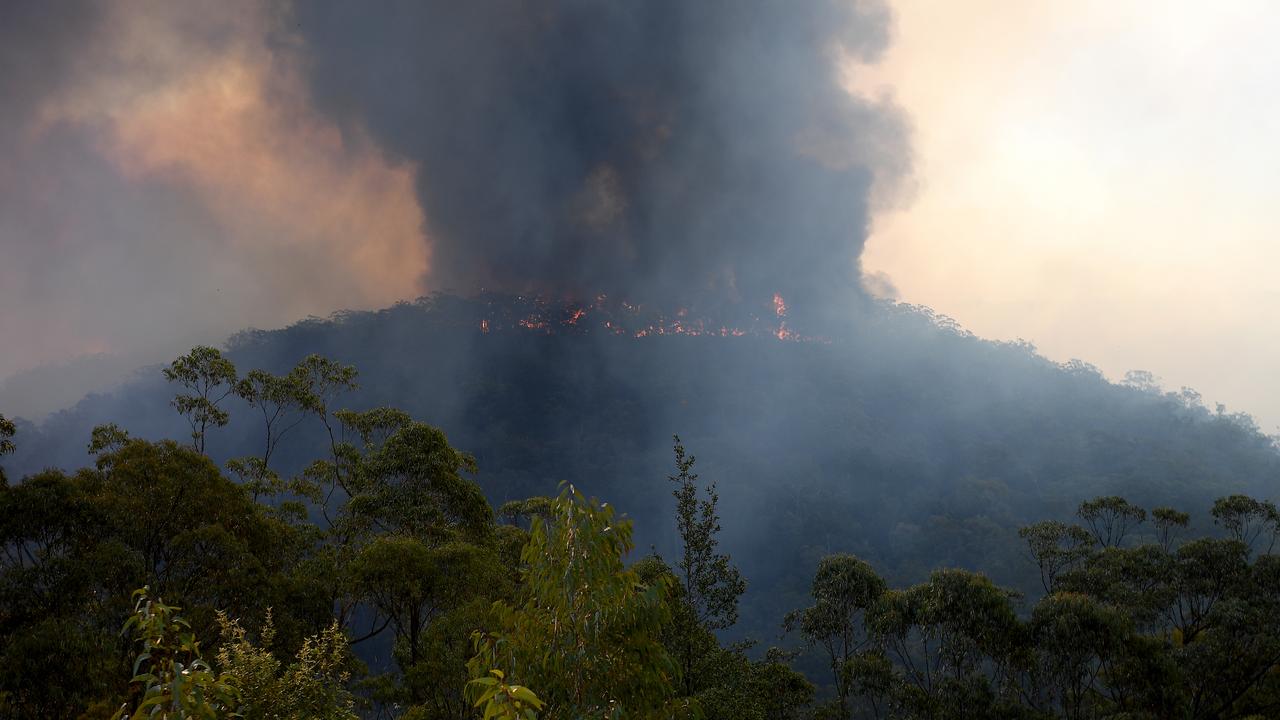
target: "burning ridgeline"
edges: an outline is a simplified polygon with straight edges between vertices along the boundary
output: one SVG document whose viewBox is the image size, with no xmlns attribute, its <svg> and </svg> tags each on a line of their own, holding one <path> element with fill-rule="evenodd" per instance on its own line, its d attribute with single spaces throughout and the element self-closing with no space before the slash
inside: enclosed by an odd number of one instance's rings
<svg viewBox="0 0 1280 720">
<path fill-rule="evenodd" d="M 481 333 L 516 330 L 547 334 L 581 334 L 600 333 L 637 338 L 660 336 L 719 337 L 772 337 L 782 341 L 829 343 L 826 338 L 798 333 L 790 326 L 787 304 L 780 294 L 774 293 L 770 308 L 738 305 L 726 311 L 712 314 L 700 314 L 684 306 L 670 313 L 654 307 L 611 298 L 604 294 L 597 295 L 589 304 L 574 300 L 553 300 L 546 297 L 487 293 L 472 300 L 480 316 L 475 322 Z"/>
</svg>

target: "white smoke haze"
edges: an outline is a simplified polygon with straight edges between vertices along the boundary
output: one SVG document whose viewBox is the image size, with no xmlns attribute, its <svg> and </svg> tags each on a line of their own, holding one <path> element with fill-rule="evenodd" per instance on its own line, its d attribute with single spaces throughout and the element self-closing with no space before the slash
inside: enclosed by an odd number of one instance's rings
<svg viewBox="0 0 1280 720">
<path fill-rule="evenodd" d="M 1152 371 L 1171 389 L 1193 386 L 1210 399 L 1254 414 L 1267 432 L 1280 432 L 1280 401 L 1272 371 L 1280 362 L 1280 334 L 1271 330 L 1280 298 L 1273 270 L 1280 262 L 1280 195 L 1273 177 L 1280 162 L 1280 85 L 1273 80 L 1280 57 L 1280 4 L 1266 0 L 1241 0 L 1209 6 L 1193 0 L 1080 0 L 1067 3 L 988 0 L 942 3 L 931 0 L 894 0 L 896 36 L 881 61 L 854 74 L 851 83 L 863 94 L 891 93 L 911 117 L 920 187 L 911 206 L 878 215 L 863 256 L 864 268 L 891 274 L 904 299 L 937 308 L 985 338 L 1027 338 L 1052 359 L 1086 358 L 1117 380 L 1134 367 Z"/>
</svg>

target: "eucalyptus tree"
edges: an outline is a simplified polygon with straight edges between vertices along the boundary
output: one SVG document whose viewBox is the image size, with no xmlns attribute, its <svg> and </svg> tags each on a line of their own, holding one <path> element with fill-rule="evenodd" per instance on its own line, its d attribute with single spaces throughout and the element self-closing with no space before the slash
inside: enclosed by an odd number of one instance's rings
<svg viewBox="0 0 1280 720">
<path fill-rule="evenodd" d="M 1180 535 L 1188 526 L 1190 522 L 1190 514 L 1170 507 L 1156 507 L 1151 513 L 1152 521 L 1157 533 L 1157 541 L 1162 549 L 1166 552 L 1171 551 L 1174 544 Z"/>
<path fill-rule="evenodd" d="M 207 430 L 211 427 L 223 427 L 229 423 L 229 414 L 220 404 L 236 390 L 237 372 L 234 364 L 217 349 L 207 346 L 196 346 L 188 353 L 174 360 L 162 373 L 168 381 L 177 383 L 188 391 L 176 395 L 171 402 L 174 408 L 187 419 L 191 429 L 192 448 L 201 453 L 205 451 Z"/>
<path fill-rule="evenodd" d="M 17 431 L 15 423 L 7 418 L 2 414 L 0 414 L 0 456 L 13 453 L 16 448 L 12 440 Z"/>
<path fill-rule="evenodd" d="M 1018 534 L 1026 542 L 1031 559 L 1037 566 L 1044 591 L 1049 594 L 1054 591 L 1061 574 L 1079 565 L 1091 555 L 1095 540 L 1085 529 L 1077 525 L 1071 525 L 1055 520 L 1034 523 L 1019 529 Z"/>
<path fill-rule="evenodd" d="M 869 618 L 887 591 L 887 585 L 867 562 L 850 554 L 829 555 L 820 561 L 811 588 L 814 605 L 789 613 L 784 620 L 784 630 L 798 632 L 809 645 L 821 647 L 829 663 L 836 692 L 839 717 L 849 717 L 853 697 L 860 685 L 870 691 L 866 683 L 871 680 L 873 669 L 881 667 L 879 646 Z M 864 695 L 878 716 L 883 702 L 882 693 L 868 692 Z"/>
<path fill-rule="evenodd" d="M 677 473 L 667 477 L 674 486 L 672 494 L 676 501 L 676 525 L 681 541 L 681 551 L 674 570 L 678 579 L 673 598 L 673 616 L 670 629 L 666 634 L 668 646 L 672 648 L 680 665 L 684 697 L 692 697 L 705 691 L 723 676 L 716 665 L 724 660 L 714 633 L 732 626 L 738 619 L 738 600 L 746 589 L 746 581 L 727 555 L 718 551 L 718 534 L 721 529 L 718 511 L 718 493 L 714 481 L 700 487 L 698 474 L 694 472 L 696 457 L 687 453 L 678 435 L 672 438 Z"/>
<path fill-rule="evenodd" d="M 1130 503 L 1121 496 L 1105 496 L 1086 501 L 1079 506 L 1077 514 L 1087 525 L 1091 534 L 1100 547 L 1119 547 L 1123 542 L 1125 537 L 1136 527 L 1146 521 L 1147 515 L 1145 510 Z"/>
<path fill-rule="evenodd" d="M 589 717 L 677 718 L 689 709 L 688 702 L 674 699 L 679 670 L 660 640 L 661 630 L 670 617 L 667 582 L 645 585 L 635 570 L 626 567 L 623 559 L 633 548 L 630 522 L 616 518 L 612 507 L 589 499 L 569 485 L 553 503 L 550 520 L 535 519 L 529 542 L 522 553 L 521 590 L 516 603 L 495 602 L 496 625 L 487 633 L 476 635 L 476 654 L 470 665 L 474 678 L 481 679 L 498 670 L 506 681 L 531 688 L 546 706 L 542 716 L 554 720 Z"/>
<path fill-rule="evenodd" d="M 16 424 L 0 413 L 0 457 L 15 452 L 16 448 L 12 438 L 17 434 Z M 0 467 L 0 485 L 4 485 L 7 481 L 2 467 Z"/>
<path fill-rule="evenodd" d="M 1270 501 L 1260 500 L 1244 495 L 1232 495 L 1216 500 L 1211 510 L 1215 523 L 1222 527 L 1232 539 L 1245 543 L 1252 551 L 1264 547 L 1263 553 L 1270 554 L 1275 548 L 1276 543 L 1280 536 L 1280 510 Z M 1261 541 L 1265 541 L 1265 545 L 1260 545 Z"/>
</svg>

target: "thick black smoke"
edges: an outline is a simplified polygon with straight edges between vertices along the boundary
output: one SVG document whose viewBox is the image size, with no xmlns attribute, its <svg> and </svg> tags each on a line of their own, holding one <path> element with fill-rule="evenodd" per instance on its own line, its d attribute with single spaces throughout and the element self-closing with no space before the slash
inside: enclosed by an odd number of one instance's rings
<svg viewBox="0 0 1280 720">
<path fill-rule="evenodd" d="M 893 108 L 854 97 L 841 86 L 842 58 L 871 59 L 886 46 L 890 15 L 882 2 L 741 0 L 476 0 L 406 1 L 369 7 L 336 0 L 298 3 L 292 29 L 301 32 L 316 103 L 345 121 L 369 128 L 387 149 L 420 163 L 419 191 L 433 244 L 432 286 L 467 291 L 486 289 L 583 297 L 603 292 L 641 302 L 762 301 L 779 291 L 793 304 L 813 306 L 855 297 L 873 183 L 890 186 L 908 167 L 904 124 Z"/>
</svg>

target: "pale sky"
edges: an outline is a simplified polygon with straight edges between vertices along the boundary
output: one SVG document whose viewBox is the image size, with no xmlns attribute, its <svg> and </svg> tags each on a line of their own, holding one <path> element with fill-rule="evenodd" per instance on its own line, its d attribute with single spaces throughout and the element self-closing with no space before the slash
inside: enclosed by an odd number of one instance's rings
<svg viewBox="0 0 1280 720">
<path fill-rule="evenodd" d="M 1268 433 L 1280 432 L 1280 397 L 1274 372 L 1280 365 L 1280 331 L 1273 316 L 1280 307 L 1280 185 L 1280 2 L 1239 0 L 1216 2 L 1117 0 L 897 0 L 895 41 L 877 67 L 849 69 L 858 93 L 889 94 L 913 119 L 917 187 L 912 198 L 878 217 L 863 260 L 867 271 L 887 273 L 904 301 L 929 305 L 982 337 L 1031 340 L 1050 359 L 1087 359 L 1115 380 L 1132 368 L 1152 371 L 1171 389 L 1189 385 L 1232 411 L 1251 412 Z"/>
</svg>

